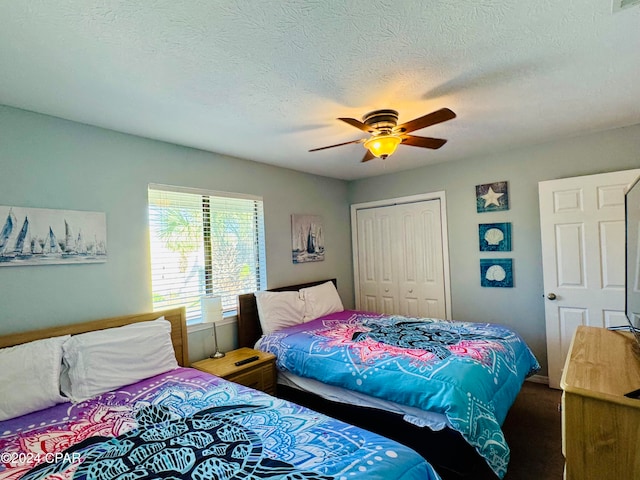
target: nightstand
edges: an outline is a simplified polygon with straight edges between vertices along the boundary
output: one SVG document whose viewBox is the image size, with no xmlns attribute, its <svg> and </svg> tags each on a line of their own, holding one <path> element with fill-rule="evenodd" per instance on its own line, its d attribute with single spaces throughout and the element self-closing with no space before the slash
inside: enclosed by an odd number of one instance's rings
<svg viewBox="0 0 640 480">
<path fill-rule="evenodd" d="M 276 395 L 276 371 L 275 362 L 276 358 L 273 354 L 260 351 L 245 347 L 225 353 L 224 357 L 216 359 L 210 358 L 195 362 L 190 367 L 212 374 L 230 381 L 244 385 L 255 389 L 260 390 L 272 395 Z M 236 367 L 235 362 L 249 358 L 255 356 L 259 356 L 258 360 Z"/>
</svg>

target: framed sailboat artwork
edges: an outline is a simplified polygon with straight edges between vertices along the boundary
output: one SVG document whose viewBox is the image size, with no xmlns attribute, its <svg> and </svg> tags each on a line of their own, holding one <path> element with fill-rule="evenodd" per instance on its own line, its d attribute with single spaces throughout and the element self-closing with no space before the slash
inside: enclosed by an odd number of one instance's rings
<svg viewBox="0 0 640 480">
<path fill-rule="evenodd" d="M 317 215 L 291 214 L 292 230 L 292 259 L 294 264 L 323 261 L 325 253 L 323 226 L 322 217 Z"/>
<path fill-rule="evenodd" d="M 107 259 L 106 214 L 101 212 L 62 210 L 8 206 L 0 206 L 0 266 L 17 266 L 76 263 L 104 263 Z"/>
</svg>

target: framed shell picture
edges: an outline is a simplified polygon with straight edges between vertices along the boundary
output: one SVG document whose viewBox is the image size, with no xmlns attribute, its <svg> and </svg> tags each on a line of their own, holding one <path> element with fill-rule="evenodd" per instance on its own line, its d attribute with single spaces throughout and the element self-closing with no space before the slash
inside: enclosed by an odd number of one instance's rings
<svg viewBox="0 0 640 480">
<path fill-rule="evenodd" d="M 508 186 L 507 181 L 502 181 L 493 183 L 478 185 L 476 187 L 476 201 L 477 213 L 481 213 L 507 210 L 509 209 Z"/>
<path fill-rule="evenodd" d="M 481 287 L 498 287 L 509 288 L 513 287 L 513 259 L 480 259 Z"/>
<path fill-rule="evenodd" d="M 292 228 L 291 232 L 292 238 L 292 260 L 294 264 L 323 261 L 325 252 L 323 226 L 322 217 L 317 215 L 291 214 L 291 220 Z"/>
<path fill-rule="evenodd" d="M 500 223 L 479 224 L 479 251 L 512 251 L 511 240 L 511 222 L 504 222 Z"/>
</svg>

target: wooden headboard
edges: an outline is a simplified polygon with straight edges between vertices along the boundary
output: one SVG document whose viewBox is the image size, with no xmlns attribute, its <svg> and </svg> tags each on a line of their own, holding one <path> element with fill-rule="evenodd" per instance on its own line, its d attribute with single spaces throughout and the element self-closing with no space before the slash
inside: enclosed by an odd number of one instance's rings
<svg viewBox="0 0 640 480">
<path fill-rule="evenodd" d="M 238 346 L 253 348 L 258 339 L 262 336 L 262 331 L 257 308 L 256 299 L 253 293 L 238 295 L 238 317 L 237 321 L 238 331 Z M 328 279 L 301 284 L 285 286 L 267 290 L 272 292 L 285 291 L 296 291 L 300 289 L 319 285 L 331 280 L 337 288 L 337 279 Z"/>
<path fill-rule="evenodd" d="M 184 307 L 161 311 L 115 317 L 74 324 L 59 326 L 19 333 L 0 336 L 0 348 L 8 347 L 41 339 L 64 335 L 72 335 L 127 325 L 133 323 L 157 319 L 162 316 L 171 323 L 171 335 L 177 362 L 181 366 L 189 366 L 188 341 L 186 326 L 186 312 Z"/>
</svg>

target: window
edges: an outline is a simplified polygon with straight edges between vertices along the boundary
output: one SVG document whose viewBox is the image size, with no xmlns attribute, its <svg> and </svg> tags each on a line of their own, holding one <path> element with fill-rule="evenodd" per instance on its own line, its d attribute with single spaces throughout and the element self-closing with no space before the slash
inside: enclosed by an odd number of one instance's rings
<svg viewBox="0 0 640 480">
<path fill-rule="evenodd" d="M 149 219 L 153 305 L 154 311 L 181 306 L 186 306 L 188 323 L 193 323 L 201 318 L 200 298 L 205 295 L 221 295 L 224 312 L 236 310 L 236 295 L 260 290 L 266 283 L 264 242 L 263 201 L 260 197 L 218 192 L 211 192 L 159 185 L 149 185 Z"/>
</svg>

